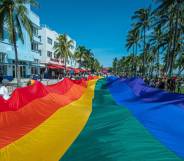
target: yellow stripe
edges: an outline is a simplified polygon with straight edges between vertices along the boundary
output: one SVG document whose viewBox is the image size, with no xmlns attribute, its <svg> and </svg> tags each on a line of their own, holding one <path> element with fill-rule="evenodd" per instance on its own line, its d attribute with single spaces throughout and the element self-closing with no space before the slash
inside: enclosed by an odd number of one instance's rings
<svg viewBox="0 0 184 161">
<path fill-rule="evenodd" d="M 73 102 L 65 107 L 60 109 L 44 122 L 36 128 L 34 129 L 23 137 L 11 144 L 7 146 L 0 150 L 0 161 L 58 161 L 63 155 L 68 148 L 80 133 L 87 121 L 92 110 L 92 99 L 94 95 L 94 90 L 96 82 L 97 81 L 93 80 L 88 82 L 88 86 L 85 92 L 82 97 L 78 100 Z"/>
</svg>

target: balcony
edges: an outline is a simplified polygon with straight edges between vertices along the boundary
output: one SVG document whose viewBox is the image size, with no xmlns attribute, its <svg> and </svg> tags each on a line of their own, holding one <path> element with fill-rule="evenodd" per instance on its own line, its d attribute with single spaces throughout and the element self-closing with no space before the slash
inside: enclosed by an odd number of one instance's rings
<svg viewBox="0 0 184 161">
<path fill-rule="evenodd" d="M 41 40 L 39 36 L 37 35 L 33 35 L 33 41 L 35 41 L 39 43 L 40 44 L 41 44 Z"/>
</svg>

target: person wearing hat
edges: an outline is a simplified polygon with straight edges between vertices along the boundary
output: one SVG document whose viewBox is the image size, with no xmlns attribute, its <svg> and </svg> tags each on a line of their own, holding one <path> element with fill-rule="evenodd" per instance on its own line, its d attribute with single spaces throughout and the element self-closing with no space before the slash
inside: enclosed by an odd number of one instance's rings
<svg viewBox="0 0 184 161">
<path fill-rule="evenodd" d="M 28 79 L 27 86 L 30 86 L 34 84 L 35 82 L 35 80 L 34 79 L 30 79 L 29 81 Z"/>
</svg>

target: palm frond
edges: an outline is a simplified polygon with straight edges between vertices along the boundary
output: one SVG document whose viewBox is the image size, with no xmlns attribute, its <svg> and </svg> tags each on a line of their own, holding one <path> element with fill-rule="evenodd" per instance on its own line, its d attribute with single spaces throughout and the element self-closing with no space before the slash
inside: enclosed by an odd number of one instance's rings
<svg viewBox="0 0 184 161">
<path fill-rule="evenodd" d="M 24 43 L 24 39 L 22 29 L 21 24 L 19 20 L 19 18 L 17 15 L 15 19 L 16 21 L 15 22 L 16 28 L 16 32 L 18 35 L 18 36 L 22 42 L 23 43 Z"/>
</svg>

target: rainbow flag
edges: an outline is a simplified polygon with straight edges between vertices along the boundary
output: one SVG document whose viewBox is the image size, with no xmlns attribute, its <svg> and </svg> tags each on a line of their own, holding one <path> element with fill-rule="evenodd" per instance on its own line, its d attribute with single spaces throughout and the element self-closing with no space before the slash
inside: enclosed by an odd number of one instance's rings
<svg viewBox="0 0 184 161">
<path fill-rule="evenodd" d="M 8 101 L 0 100 L 0 161 L 96 161 L 180 161 L 184 160 L 184 129 L 182 123 L 184 119 L 183 99 L 184 95 L 172 94 L 146 86 L 141 79 L 122 79 L 114 77 L 109 77 L 106 79 L 98 79 L 98 77 L 89 77 L 88 81 L 84 80 L 74 81 L 66 79 L 52 86 L 45 86 L 37 81 L 33 86 L 17 89 Z"/>
</svg>

